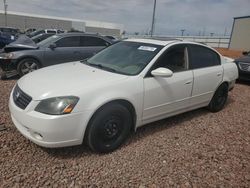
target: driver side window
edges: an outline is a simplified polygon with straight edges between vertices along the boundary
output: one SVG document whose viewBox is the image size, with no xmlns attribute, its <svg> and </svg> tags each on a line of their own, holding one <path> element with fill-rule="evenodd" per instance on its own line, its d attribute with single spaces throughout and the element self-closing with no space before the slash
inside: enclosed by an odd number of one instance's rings
<svg viewBox="0 0 250 188">
<path fill-rule="evenodd" d="M 188 70 L 188 56 L 187 49 L 186 45 L 178 45 L 171 47 L 164 52 L 159 59 L 154 68 L 155 69 L 161 67 L 167 68 L 174 72 L 178 72 Z"/>
</svg>

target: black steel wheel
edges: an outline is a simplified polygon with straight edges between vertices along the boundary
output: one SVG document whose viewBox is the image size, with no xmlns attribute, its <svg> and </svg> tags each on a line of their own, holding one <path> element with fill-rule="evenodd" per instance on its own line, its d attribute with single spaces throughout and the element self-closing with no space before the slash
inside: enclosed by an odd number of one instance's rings
<svg viewBox="0 0 250 188">
<path fill-rule="evenodd" d="M 209 104 L 208 109 L 212 112 L 217 112 L 221 110 L 222 110 L 226 103 L 228 96 L 228 88 L 227 84 L 221 84 L 223 85 L 219 86 L 214 95 L 212 99 Z"/>
<path fill-rule="evenodd" d="M 19 75 L 22 76 L 29 73 L 34 71 L 40 68 L 40 65 L 38 61 L 32 58 L 26 58 L 22 60 L 18 63 L 18 65 L 17 70 Z"/>
<path fill-rule="evenodd" d="M 132 118 L 130 113 L 128 109 L 122 105 L 118 103 L 113 103 L 106 105 L 96 112 L 89 124 L 85 135 L 87 138 L 87 142 L 89 146 L 92 150 L 97 152 L 104 153 L 110 152 L 116 149 L 125 141 L 128 136 L 131 129 L 132 123 Z"/>
</svg>

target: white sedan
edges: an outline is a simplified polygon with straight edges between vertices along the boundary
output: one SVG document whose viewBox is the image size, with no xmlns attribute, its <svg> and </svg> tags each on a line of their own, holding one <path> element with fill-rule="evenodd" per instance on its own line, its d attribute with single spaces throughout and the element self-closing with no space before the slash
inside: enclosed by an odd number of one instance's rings
<svg viewBox="0 0 250 188">
<path fill-rule="evenodd" d="M 91 149 L 97 152 L 109 152 L 119 147 L 125 140 L 130 132 L 145 124 L 198 108 L 206 107 L 213 112 L 217 112 L 223 108 L 227 100 L 229 90 L 233 88 L 238 75 L 238 71 L 236 65 L 213 49 L 201 44 L 176 40 L 142 39 L 127 39 L 109 47 L 87 60 L 48 67 L 31 73 L 23 77 L 18 81 L 11 94 L 9 104 L 12 119 L 16 127 L 26 138 L 43 147 L 62 147 L 82 144 L 84 140 Z"/>
</svg>

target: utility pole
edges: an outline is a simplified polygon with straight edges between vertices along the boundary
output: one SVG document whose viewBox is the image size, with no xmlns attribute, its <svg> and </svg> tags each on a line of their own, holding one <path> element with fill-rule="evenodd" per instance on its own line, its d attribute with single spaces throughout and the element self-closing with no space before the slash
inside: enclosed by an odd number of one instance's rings
<svg viewBox="0 0 250 188">
<path fill-rule="evenodd" d="M 152 38 L 154 32 L 155 22 L 155 16 L 156 4 L 156 0 L 154 0 L 154 4 L 153 15 L 152 19 L 151 32 L 150 33 Z"/>
<path fill-rule="evenodd" d="M 5 22 L 5 26 L 7 26 L 7 9 L 8 5 L 6 1 L 7 0 L 3 0 L 4 6 Z"/>
<path fill-rule="evenodd" d="M 185 31 L 185 29 L 182 29 L 181 32 L 181 36 L 183 36 Z"/>
</svg>

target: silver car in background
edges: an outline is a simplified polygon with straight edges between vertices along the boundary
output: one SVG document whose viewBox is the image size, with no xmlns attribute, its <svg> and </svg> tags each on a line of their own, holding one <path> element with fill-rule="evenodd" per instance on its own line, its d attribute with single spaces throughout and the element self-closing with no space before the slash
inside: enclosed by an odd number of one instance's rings
<svg viewBox="0 0 250 188">
<path fill-rule="evenodd" d="M 18 74 L 21 76 L 28 73 L 43 67 L 68 62 L 77 61 L 88 58 L 92 56 L 106 47 L 112 44 L 114 42 L 108 38 L 101 36 L 97 34 L 75 33 L 65 33 L 61 34 L 54 35 L 36 44 L 30 39 L 28 37 L 24 38 L 22 44 L 17 41 L 5 47 L 3 53 L 0 54 L 0 67 L 2 70 L 2 78 L 9 74 Z"/>
</svg>

